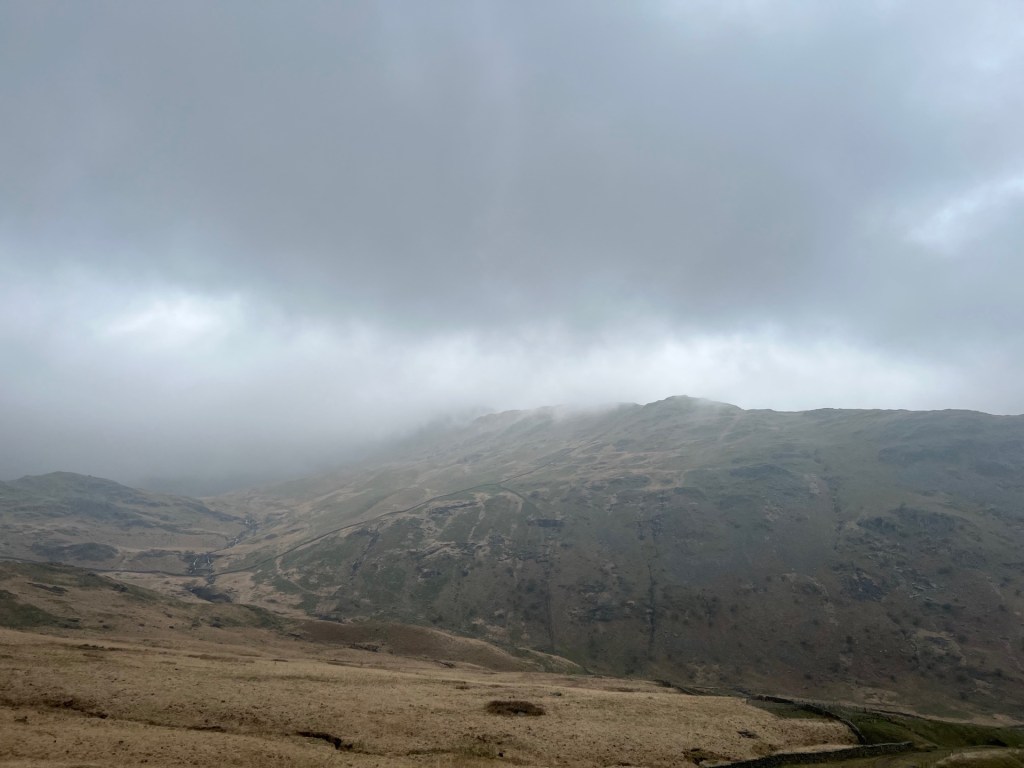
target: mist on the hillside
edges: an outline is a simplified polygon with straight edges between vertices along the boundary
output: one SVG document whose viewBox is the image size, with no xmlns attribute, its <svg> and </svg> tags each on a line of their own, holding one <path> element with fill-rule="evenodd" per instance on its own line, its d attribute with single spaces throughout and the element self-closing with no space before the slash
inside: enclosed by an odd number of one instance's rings
<svg viewBox="0 0 1024 768">
<path fill-rule="evenodd" d="M 19 3 L 0 7 L 0 356 L 0 479 L 60 469 L 204 490 L 318 470 L 445 415 L 559 404 L 645 402 L 680 393 L 778 410 L 823 407 L 971 408 L 1000 413 L 1024 412 L 1024 102 L 1024 6 L 1005 2 L 694 2 L 519 2 L 168 3 Z"/>
</svg>

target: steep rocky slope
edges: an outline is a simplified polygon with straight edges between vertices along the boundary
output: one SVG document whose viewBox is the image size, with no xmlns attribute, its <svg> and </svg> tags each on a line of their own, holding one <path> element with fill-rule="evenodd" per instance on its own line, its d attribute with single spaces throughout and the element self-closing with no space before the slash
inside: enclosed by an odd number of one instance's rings
<svg viewBox="0 0 1024 768">
<path fill-rule="evenodd" d="M 1024 706 L 1024 597 L 1024 419 L 967 412 L 821 411 L 794 413 L 751 411 L 686 397 L 592 413 L 535 412 L 498 414 L 445 434 L 427 436 L 385 461 L 223 502 L 267 511 L 260 533 L 216 563 L 217 581 L 250 599 L 286 599 L 310 613 L 340 619 L 375 617 L 422 623 L 565 655 L 593 669 L 667 678 L 690 685 L 744 687 L 893 704 L 907 701 L 943 713 L 978 707 L 994 710 Z"/>
</svg>

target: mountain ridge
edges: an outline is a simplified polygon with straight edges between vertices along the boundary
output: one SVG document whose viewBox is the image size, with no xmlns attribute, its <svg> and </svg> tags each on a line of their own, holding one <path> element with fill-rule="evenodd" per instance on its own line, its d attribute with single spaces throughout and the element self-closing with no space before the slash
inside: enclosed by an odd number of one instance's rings
<svg viewBox="0 0 1024 768">
<path fill-rule="evenodd" d="M 972 412 L 851 411 L 827 408 L 812 412 L 750 411 L 686 397 L 557 420 L 542 411 L 477 422 L 429 445 L 429 456 L 414 454 L 369 473 L 343 471 L 316 481 L 304 497 L 301 481 L 287 490 L 317 542 L 304 546 L 300 530 L 279 560 L 261 551 L 262 564 L 241 593 L 256 596 L 270 583 L 282 588 L 307 609 L 344 619 L 380 614 L 530 642 L 600 669 L 664 675 L 683 673 L 688 682 L 735 683 L 758 676 L 744 656 L 773 660 L 763 682 L 784 678 L 790 692 L 832 686 L 833 695 L 847 695 L 839 681 L 853 670 L 857 688 L 879 700 L 901 695 L 891 678 L 910 668 L 921 690 L 958 689 L 941 694 L 947 705 L 989 697 L 984 691 L 1009 687 L 985 671 L 986 663 L 1008 675 L 1020 674 L 1009 655 L 987 646 L 986 631 L 1011 638 L 1020 630 L 1000 617 L 1020 614 L 1016 545 L 1021 541 L 1024 420 Z M 803 602 L 815 609 L 787 609 L 796 623 L 786 644 L 773 641 L 773 623 L 758 605 Z M 754 654 L 737 647 L 730 617 L 755 629 Z M 569 554 L 574 547 L 629 572 L 612 576 Z M 897 664 L 873 658 L 894 643 L 903 647 Z M 961 615 L 955 621 L 929 615 L 931 603 Z M 503 575 L 485 564 L 494 561 L 513 564 Z M 870 630 L 852 616 L 859 611 L 871 616 Z M 492 605 L 503 615 L 472 615 Z M 834 631 L 821 633 L 820 624 L 835 621 Z M 959 651 L 977 641 L 973 658 Z M 242 556 L 232 567 L 253 565 Z M 480 583 L 491 585 L 469 598 Z M 644 642 L 619 642 L 634 635 Z"/>
<path fill-rule="evenodd" d="M 654 403 L 577 411 L 546 409 L 495 414 L 411 440 L 386 454 L 321 475 L 202 501 L 220 519 L 237 522 L 231 538 L 210 549 L 199 571 L 212 590 L 276 610 L 346 621 L 395 621 L 435 627 L 509 646 L 526 646 L 568 658 L 596 671 L 657 677 L 688 686 L 755 689 L 884 705 L 928 706 L 935 715 L 1022 709 L 1024 599 L 1024 418 L 977 412 L 821 409 L 804 412 L 757 410 L 679 396 Z"/>
</svg>

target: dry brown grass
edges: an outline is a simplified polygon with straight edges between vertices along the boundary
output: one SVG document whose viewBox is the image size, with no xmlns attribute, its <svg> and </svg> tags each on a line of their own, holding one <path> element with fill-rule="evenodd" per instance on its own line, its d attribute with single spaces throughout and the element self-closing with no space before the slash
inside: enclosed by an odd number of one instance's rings
<svg viewBox="0 0 1024 768">
<path fill-rule="evenodd" d="M 822 721 L 784 720 L 734 699 L 691 697 L 649 683 L 527 672 L 499 672 L 463 663 L 451 668 L 434 662 L 310 643 L 248 628 L 223 629 L 220 643 L 169 632 L 163 638 L 116 642 L 108 638 L 61 637 L 0 629 L 0 764 L 34 766 L 138 765 L 317 766 L 476 766 L 500 759 L 522 765 L 601 766 L 626 763 L 654 766 L 679 765 L 693 749 L 720 759 L 743 758 L 779 749 L 850 742 L 849 734 L 839 725 Z M 532 702 L 545 708 L 545 717 L 496 718 L 485 710 L 493 700 Z"/>
<path fill-rule="evenodd" d="M 691 697 L 650 682 L 540 672 L 534 664 L 482 642 L 422 628 L 366 624 L 276 623 L 242 606 L 186 604 L 65 568 L 7 568 L 0 577 L 16 611 L 30 604 L 55 620 L 32 631 L 0 630 L 0 766 L 163 766 L 196 765 L 253 766 L 478 766 L 501 760 L 520 765 L 601 766 L 619 764 L 675 766 L 698 754 L 708 759 L 744 758 L 779 750 L 852 741 L 844 727 L 825 721 L 784 720 L 734 699 Z M 545 710 L 544 717 L 497 717 L 486 709 L 492 701 L 530 703 Z"/>
</svg>

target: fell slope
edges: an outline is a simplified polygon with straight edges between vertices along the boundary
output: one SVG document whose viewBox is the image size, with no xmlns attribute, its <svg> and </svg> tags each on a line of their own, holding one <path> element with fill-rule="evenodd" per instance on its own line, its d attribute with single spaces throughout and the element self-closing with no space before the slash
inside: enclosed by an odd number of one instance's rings
<svg viewBox="0 0 1024 768">
<path fill-rule="evenodd" d="M 1024 712 L 1024 419 L 968 412 L 838 411 L 776 414 L 682 397 L 656 403 L 583 413 L 554 409 L 496 414 L 459 428 L 438 430 L 337 472 L 268 489 L 198 501 L 137 492 L 107 481 L 62 473 L 0 485 L 0 555 L 59 560 L 102 568 L 162 572 L 158 578 L 133 576 L 163 589 L 254 602 L 288 615 L 420 625 L 569 659 L 594 671 L 667 679 L 682 686 L 766 692 L 914 708 L 941 716 Z"/>
<path fill-rule="evenodd" d="M 483 766 L 499 759 L 525 766 L 687 765 L 699 761 L 736 759 L 796 748 L 818 750 L 853 742 L 852 734 L 837 721 L 782 718 L 733 698 L 691 696 L 648 682 L 538 672 L 535 664 L 521 660 L 511 669 L 498 649 L 484 657 L 476 643 L 450 638 L 443 657 L 411 656 L 354 646 L 346 639 L 328 637 L 245 606 L 188 604 L 64 566 L 0 565 L 0 592 L 21 607 L 20 629 L 8 629 L 15 613 L 0 606 L 0 764 L 44 767 L 73 765 L 404 766 Z M 544 713 L 530 718 L 502 715 L 517 702 L 526 702 Z"/>
<path fill-rule="evenodd" d="M 218 584 L 250 600 L 287 600 L 311 614 L 337 618 L 374 617 L 443 627 L 478 637 L 558 653 L 599 671 L 665 678 L 688 685 L 754 689 L 890 705 L 913 705 L 939 715 L 983 711 L 1021 712 L 1024 707 L 1024 419 L 968 412 L 822 411 L 787 413 L 749 410 L 685 398 L 582 415 L 552 411 L 499 414 L 407 446 L 386 461 L 222 502 L 264 517 L 260 532 L 215 562 Z"/>
<path fill-rule="evenodd" d="M 0 557 L 40 561 L 53 561 L 93 568 L 146 570 L 185 574 L 196 565 L 197 553 L 223 548 L 245 528 L 245 520 L 210 508 L 198 500 L 137 490 L 105 479 L 65 472 L 56 472 L 40 476 L 29 476 L 0 485 Z"/>
</svg>

